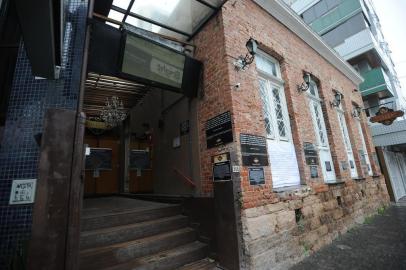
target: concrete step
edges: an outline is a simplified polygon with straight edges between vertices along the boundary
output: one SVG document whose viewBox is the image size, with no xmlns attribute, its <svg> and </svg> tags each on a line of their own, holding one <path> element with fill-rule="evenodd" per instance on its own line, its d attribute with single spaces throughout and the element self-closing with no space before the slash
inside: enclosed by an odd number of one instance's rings
<svg viewBox="0 0 406 270">
<path fill-rule="evenodd" d="M 149 256 L 140 258 L 104 269 L 105 270 L 171 270 L 176 269 L 181 266 L 192 262 L 197 261 L 205 257 L 207 253 L 207 245 L 197 241 L 191 243 L 168 250 Z"/>
<path fill-rule="evenodd" d="M 188 219 L 186 216 L 179 215 L 157 219 L 131 224 L 94 230 L 82 232 L 80 246 L 82 250 L 85 249 L 110 245 L 122 242 L 127 242 L 133 240 L 150 236 L 186 227 L 188 224 Z"/>
<path fill-rule="evenodd" d="M 181 214 L 181 207 L 178 205 L 169 205 L 162 207 L 149 207 L 139 208 L 131 210 L 127 210 L 119 211 L 111 213 L 103 213 L 84 215 L 81 220 L 81 231 L 90 231 L 98 229 L 119 226 L 140 222 L 162 218 Z"/>
<path fill-rule="evenodd" d="M 166 250 L 190 243 L 196 240 L 196 234 L 194 230 L 190 228 L 184 228 L 182 229 L 168 232 L 148 237 L 126 242 L 111 245 L 107 246 L 82 250 L 80 253 L 80 269 L 87 270 L 94 269 L 98 270 L 107 267 L 127 262 L 136 258 L 147 256 Z"/>
<path fill-rule="evenodd" d="M 216 265 L 215 261 L 208 258 L 207 258 L 187 264 L 177 269 L 178 270 L 216 270 L 220 269 L 216 267 Z"/>
</svg>

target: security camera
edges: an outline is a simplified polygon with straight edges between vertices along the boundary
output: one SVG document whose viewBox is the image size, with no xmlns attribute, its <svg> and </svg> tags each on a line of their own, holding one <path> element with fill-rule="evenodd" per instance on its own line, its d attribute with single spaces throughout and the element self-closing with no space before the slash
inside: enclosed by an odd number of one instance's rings
<svg viewBox="0 0 406 270">
<path fill-rule="evenodd" d="M 233 86 L 237 89 L 240 88 L 241 84 L 242 83 L 237 83 Z"/>
</svg>

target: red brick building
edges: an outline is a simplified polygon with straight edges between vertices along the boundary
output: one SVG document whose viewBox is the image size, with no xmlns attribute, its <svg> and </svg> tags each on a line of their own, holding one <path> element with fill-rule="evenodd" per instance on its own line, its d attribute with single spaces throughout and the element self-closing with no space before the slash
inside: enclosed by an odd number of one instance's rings
<svg viewBox="0 0 406 270">
<path fill-rule="evenodd" d="M 220 13 L 193 39 L 197 47 L 195 56 L 204 63 L 204 95 L 199 105 L 199 119 L 202 192 L 210 195 L 213 189 L 212 180 L 211 156 L 227 151 L 236 154 L 235 165 L 241 166 L 240 172 L 233 175 L 233 184 L 238 186 L 235 195 L 236 207 L 241 209 L 240 225 L 241 269 L 284 269 L 302 259 L 308 252 L 317 250 L 374 212 L 378 207 L 388 204 L 388 197 L 384 181 L 378 165 L 370 159 L 372 173 L 368 174 L 367 163 L 363 162 L 365 155 L 375 155 L 369 130 L 366 125 L 365 115 L 354 117 L 354 108 L 362 105 L 361 96 L 357 89 L 361 79 L 353 69 L 331 49 L 290 10 L 280 1 L 241 1 L 227 1 Z M 270 164 L 265 167 L 265 183 L 261 185 L 250 185 L 248 167 L 242 165 L 241 148 L 239 139 L 242 132 L 269 138 L 268 149 Z M 234 142 L 218 149 L 206 150 L 205 121 L 225 111 L 230 111 L 233 119 Z M 272 86 L 280 87 L 282 115 L 287 134 L 271 134 L 277 131 L 278 123 L 273 125 L 274 131 L 266 130 L 266 116 L 279 117 L 274 113 L 275 104 L 268 109 L 268 101 L 264 103 L 264 91 L 273 91 Z M 234 64 L 235 58 L 246 53 L 245 43 L 251 36 L 258 42 L 261 53 L 256 55 L 256 61 L 245 70 L 237 70 Z M 326 174 L 322 165 L 317 166 L 317 176 L 311 176 L 311 165 L 307 165 L 304 149 L 306 143 L 315 144 L 318 151 L 321 164 L 327 161 L 333 166 L 333 176 Z M 278 143 L 271 140 L 292 144 L 294 151 L 288 155 L 297 159 L 298 177 L 284 186 L 283 172 L 288 174 L 295 170 L 295 162 L 282 163 L 272 162 L 283 158 L 284 149 L 277 149 Z M 310 73 L 317 88 L 303 92 L 297 90 L 305 73 Z M 340 109 L 332 105 L 337 90 L 342 94 Z M 319 106 L 319 116 L 315 117 L 314 105 Z M 325 131 L 322 122 L 319 130 L 317 120 L 324 121 Z M 278 176 L 276 189 L 273 171 Z M 322 156 L 327 149 L 331 156 Z M 258 57 L 263 59 L 260 63 L 263 67 L 258 66 Z M 273 63 L 276 70 L 267 69 Z M 361 122 L 362 135 L 357 128 Z M 320 136 L 325 136 L 325 142 L 320 141 Z M 268 66 L 262 62 L 267 60 L 271 62 Z M 367 151 L 364 155 L 363 139 Z M 349 144 L 343 142 L 346 136 Z M 240 84 L 239 89 L 234 86 Z"/>
</svg>

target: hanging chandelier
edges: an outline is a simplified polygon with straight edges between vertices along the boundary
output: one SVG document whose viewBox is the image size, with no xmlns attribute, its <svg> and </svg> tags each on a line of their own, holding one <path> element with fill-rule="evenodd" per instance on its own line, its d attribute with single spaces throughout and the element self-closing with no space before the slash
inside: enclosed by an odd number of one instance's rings
<svg viewBox="0 0 406 270">
<path fill-rule="evenodd" d="M 124 109 L 123 102 L 116 96 L 112 96 L 111 99 L 107 98 L 106 101 L 105 106 L 102 110 L 100 114 L 100 118 L 101 118 L 108 128 L 113 128 L 119 125 L 127 116 L 126 110 Z"/>
</svg>

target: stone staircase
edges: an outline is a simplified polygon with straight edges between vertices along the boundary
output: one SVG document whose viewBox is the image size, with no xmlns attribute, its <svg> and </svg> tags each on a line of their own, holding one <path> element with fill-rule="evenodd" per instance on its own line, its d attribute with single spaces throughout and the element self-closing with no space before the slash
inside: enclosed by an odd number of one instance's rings
<svg viewBox="0 0 406 270">
<path fill-rule="evenodd" d="M 208 251 L 208 245 L 198 241 L 195 230 L 188 226 L 188 217 L 181 215 L 181 206 L 176 205 L 151 203 L 152 206 L 137 207 L 133 209 L 117 209 L 106 211 L 84 211 L 82 218 L 82 224 L 80 260 L 80 269 L 85 270 L 100 269 L 119 270 L 169 270 L 173 269 L 192 270 L 216 269 L 214 262 L 206 258 Z"/>
</svg>

